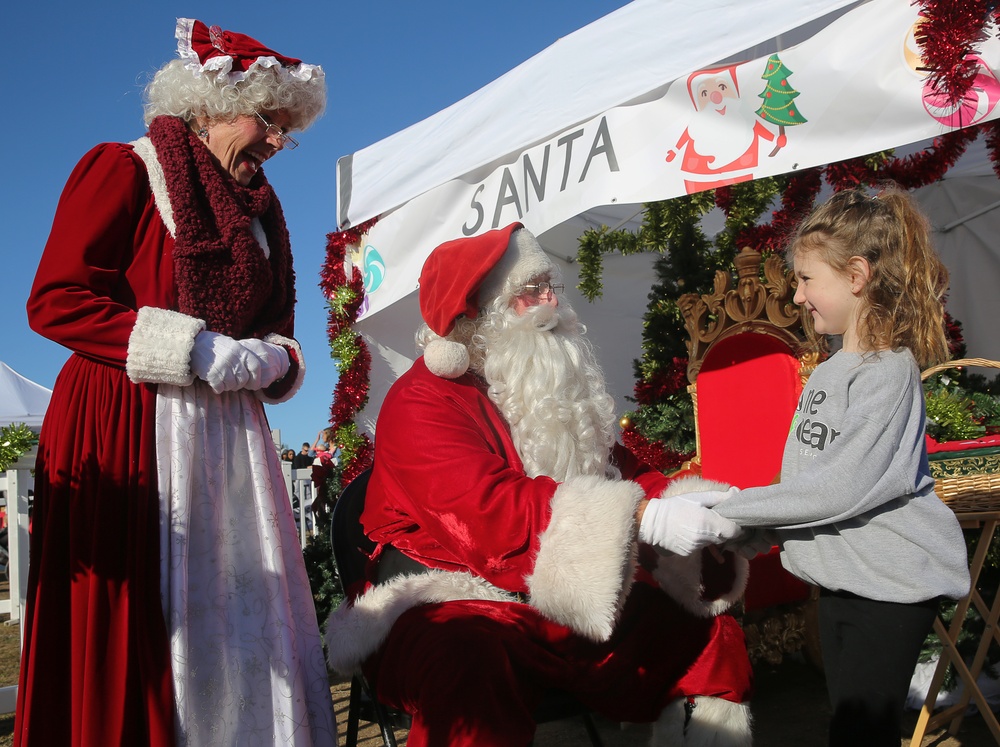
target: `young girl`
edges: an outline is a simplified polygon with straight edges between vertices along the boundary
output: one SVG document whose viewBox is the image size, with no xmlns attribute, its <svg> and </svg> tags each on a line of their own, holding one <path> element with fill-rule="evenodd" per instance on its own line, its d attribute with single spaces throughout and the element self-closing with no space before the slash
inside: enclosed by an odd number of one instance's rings
<svg viewBox="0 0 1000 747">
<path fill-rule="evenodd" d="M 843 336 L 841 349 L 817 367 L 805 386 L 786 442 L 780 484 L 741 490 L 714 509 L 743 527 L 775 527 L 784 566 L 798 577 L 820 587 L 819 622 L 825 673 L 833 711 L 829 745 L 900 745 L 902 711 L 915 664 L 942 597 L 959 598 L 968 592 L 970 583 L 964 539 L 955 515 L 935 494 L 925 447 L 925 409 L 919 369 L 947 359 L 941 298 L 948 274 L 932 248 L 927 223 L 907 193 L 891 188 L 872 198 L 860 190 L 839 192 L 805 219 L 787 251 L 798 283 L 794 301 L 809 310 L 819 334 Z"/>
</svg>

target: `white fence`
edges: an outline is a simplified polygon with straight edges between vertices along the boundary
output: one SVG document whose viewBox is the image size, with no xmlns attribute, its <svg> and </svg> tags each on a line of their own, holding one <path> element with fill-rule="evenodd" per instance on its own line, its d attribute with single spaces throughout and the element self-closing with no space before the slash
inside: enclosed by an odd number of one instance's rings
<svg viewBox="0 0 1000 747">
<path fill-rule="evenodd" d="M 27 586 L 29 537 L 28 530 L 28 514 L 29 492 L 34 487 L 31 472 L 34 465 L 37 449 L 33 449 L 17 462 L 11 465 L 5 473 L 0 475 L 0 490 L 3 494 L 2 503 L 6 507 L 7 525 L 7 575 L 10 593 L 9 599 L 0 600 L 0 614 L 9 614 L 11 623 L 20 623 L 23 615 Z M 0 713 L 10 713 L 15 710 L 17 685 L 0 688 Z M 20 632 L 22 643 L 24 632 L 22 628 Z"/>
<path fill-rule="evenodd" d="M 318 534 L 318 529 L 312 509 L 315 498 L 314 487 L 312 480 L 312 467 L 293 470 L 290 462 L 282 461 L 281 464 L 289 496 L 291 500 L 299 533 L 301 547 L 304 549 L 309 538 Z"/>
</svg>

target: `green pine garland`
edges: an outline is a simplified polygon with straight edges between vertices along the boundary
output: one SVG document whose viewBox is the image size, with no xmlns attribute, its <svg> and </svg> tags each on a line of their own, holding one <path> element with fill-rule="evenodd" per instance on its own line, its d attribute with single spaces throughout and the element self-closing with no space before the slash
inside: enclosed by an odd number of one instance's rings
<svg viewBox="0 0 1000 747">
<path fill-rule="evenodd" d="M 681 454 L 692 454 L 696 451 L 693 402 L 687 391 L 666 396 L 661 402 L 639 408 L 634 412 L 625 414 L 644 437 L 650 440 L 658 441 L 671 451 Z"/>
<path fill-rule="evenodd" d="M 303 552 L 304 560 L 315 607 L 317 619 L 322 627 L 331 613 L 343 600 L 340 582 L 334 561 L 330 534 L 327 527 L 325 531 L 321 529 L 318 534 L 309 540 Z"/>
<path fill-rule="evenodd" d="M 38 437 L 23 422 L 0 427 L 0 472 L 5 472 L 11 464 L 15 463 L 38 442 Z"/>
<path fill-rule="evenodd" d="M 654 268 L 657 281 L 651 288 L 649 304 L 643 322 L 642 358 L 635 363 L 636 379 L 651 381 L 676 358 L 687 359 L 686 332 L 677 300 L 686 293 L 708 293 L 712 291 L 716 270 L 735 272 L 734 259 L 739 249 L 739 237 L 756 224 L 788 185 L 791 176 L 778 176 L 736 184 L 721 190 L 708 190 L 667 200 L 644 204 L 644 221 L 636 233 L 623 230 L 612 231 L 605 226 L 586 231 L 580 240 L 576 259 L 580 269 L 578 290 L 590 301 L 602 297 L 603 254 L 616 253 L 626 256 L 641 253 L 658 253 Z M 671 450 L 686 454 L 694 451 L 695 435 L 690 397 L 681 392 L 649 406 L 642 404 L 629 416 L 637 431 L 648 440 L 661 443 Z M 704 232 L 701 221 L 721 204 L 726 217 L 724 229 L 711 240 Z"/>
</svg>

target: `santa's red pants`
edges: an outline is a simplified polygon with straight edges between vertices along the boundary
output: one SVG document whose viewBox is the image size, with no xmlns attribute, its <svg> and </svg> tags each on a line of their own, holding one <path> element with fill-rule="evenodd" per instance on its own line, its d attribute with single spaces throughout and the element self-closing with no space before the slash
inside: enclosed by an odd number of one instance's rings
<svg viewBox="0 0 1000 747">
<path fill-rule="evenodd" d="M 709 695 L 740 703 L 749 699 L 752 674 L 741 629 L 731 615 L 696 619 L 658 589 L 639 582 L 633 588 L 612 639 L 596 644 L 541 616 L 529 605 L 478 601 L 457 601 L 413 607 L 399 618 L 381 650 L 366 662 L 365 671 L 383 702 L 411 713 L 413 720 L 407 743 L 411 747 L 520 747 L 530 744 L 536 728 L 532 713 L 548 688 L 568 691 L 593 710 L 617 721 L 653 722 L 667 703 L 680 696 Z"/>
</svg>

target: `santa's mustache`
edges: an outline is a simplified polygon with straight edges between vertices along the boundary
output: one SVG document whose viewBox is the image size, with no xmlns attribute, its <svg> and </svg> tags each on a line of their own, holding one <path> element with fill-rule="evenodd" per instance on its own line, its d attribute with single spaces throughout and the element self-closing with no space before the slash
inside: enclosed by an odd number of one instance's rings
<svg viewBox="0 0 1000 747">
<path fill-rule="evenodd" d="M 552 331 L 567 333 L 577 331 L 577 323 L 578 317 L 574 310 L 567 304 L 561 302 L 557 305 L 543 304 L 527 308 L 519 318 L 512 320 L 512 326 L 539 332 Z"/>
</svg>

